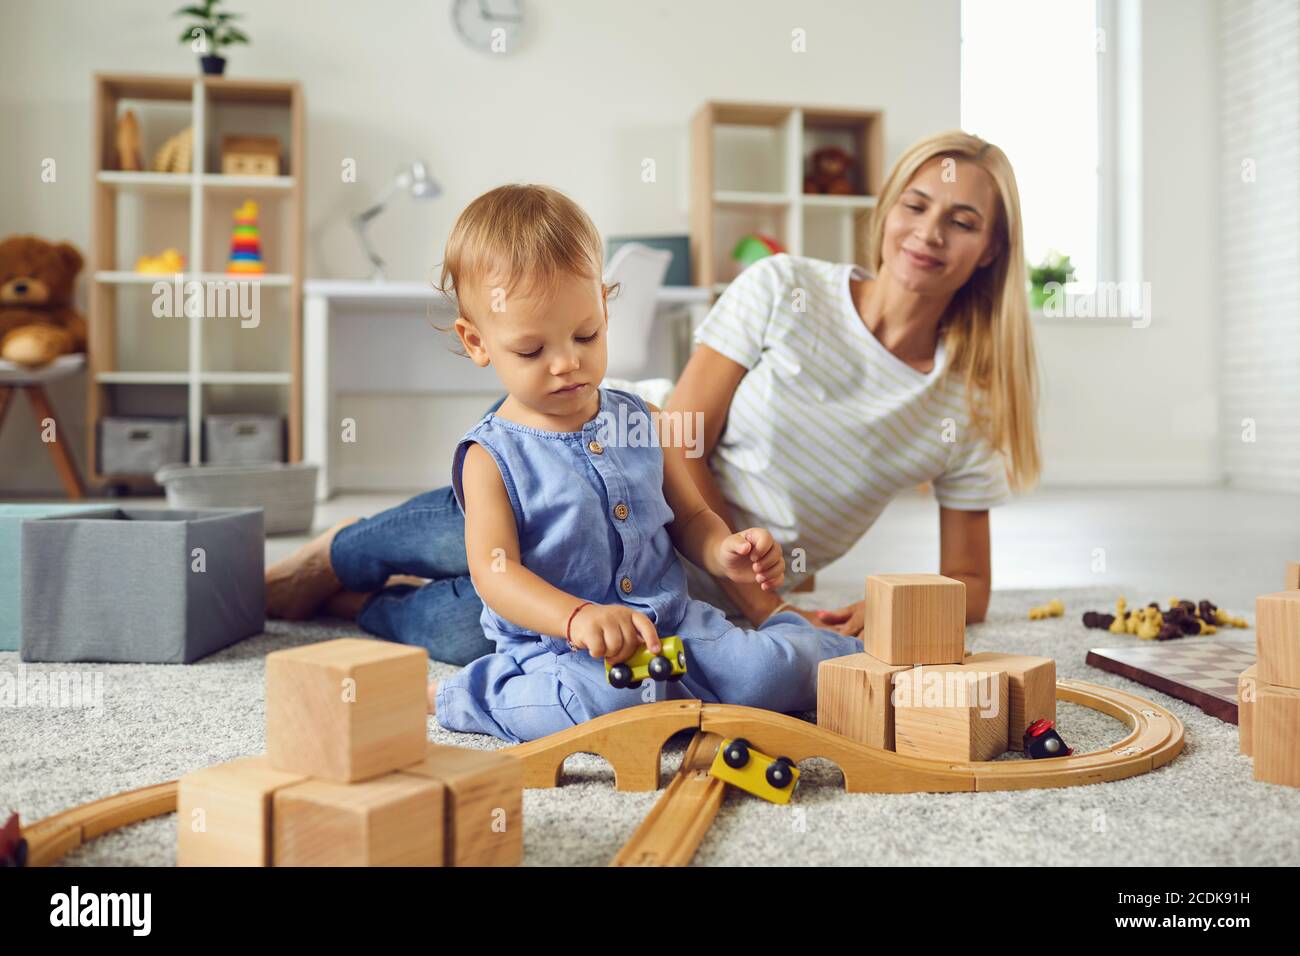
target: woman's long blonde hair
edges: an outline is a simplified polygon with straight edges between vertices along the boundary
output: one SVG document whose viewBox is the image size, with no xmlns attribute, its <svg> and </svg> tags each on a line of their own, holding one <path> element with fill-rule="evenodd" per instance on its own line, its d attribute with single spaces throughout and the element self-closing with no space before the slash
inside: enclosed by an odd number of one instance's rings
<svg viewBox="0 0 1300 956">
<path fill-rule="evenodd" d="M 1035 485 L 1041 470 L 1037 422 L 1037 366 L 1027 300 L 1020 207 L 1014 171 L 1005 154 L 995 145 L 958 129 L 935 134 L 914 144 L 898 159 L 884 184 L 867 227 L 867 267 L 878 276 L 882 262 L 885 218 L 918 169 L 936 155 L 967 160 L 986 170 L 995 185 L 1000 200 L 993 238 L 1001 246 L 997 256 L 988 266 L 977 269 L 953 297 L 941 327 L 948 365 L 945 374 L 963 376 L 972 421 L 1007 458 L 1009 483 L 1018 491 Z"/>
</svg>

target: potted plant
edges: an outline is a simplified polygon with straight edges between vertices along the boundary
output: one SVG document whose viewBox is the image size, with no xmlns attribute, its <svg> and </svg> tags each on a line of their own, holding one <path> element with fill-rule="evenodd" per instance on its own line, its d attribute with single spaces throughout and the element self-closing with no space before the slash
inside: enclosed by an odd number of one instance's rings
<svg viewBox="0 0 1300 956">
<path fill-rule="evenodd" d="M 1075 269 L 1068 256 L 1051 248 L 1039 265 L 1029 267 L 1028 272 L 1030 284 L 1030 301 L 1033 308 L 1042 309 L 1052 290 L 1044 288 L 1051 283 L 1058 283 L 1061 287 L 1075 278 Z"/>
<path fill-rule="evenodd" d="M 202 5 L 193 5 L 180 8 L 174 15 L 191 17 L 195 19 L 180 36 L 181 44 L 189 43 L 194 51 L 201 54 L 200 61 L 203 73 L 210 75 L 222 75 L 226 61 L 220 54 L 222 47 L 240 43 L 250 44 L 248 36 L 232 24 L 240 15 L 217 10 L 221 0 L 203 0 Z"/>
</svg>

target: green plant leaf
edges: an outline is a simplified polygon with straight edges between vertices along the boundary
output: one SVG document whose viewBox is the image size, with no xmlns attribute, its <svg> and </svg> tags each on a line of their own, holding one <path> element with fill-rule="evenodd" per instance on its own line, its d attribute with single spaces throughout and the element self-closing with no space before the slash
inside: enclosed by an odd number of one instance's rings
<svg viewBox="0 0 1300 956">
<path fill-rule="evenodd" d="M 250 39 L 241 31 L 232 27 L 226 29 L 224 43 L 240 43 L 247 44 L 251 43 Z"/>
<path fill-rule="evenodd" d="M 183 7 L 177 10 L 173 15 L 178 16 L 187 15 L 202 19 L 209 19 L 209 12 L 203 8 L 192 6 Z"/>
</svg>

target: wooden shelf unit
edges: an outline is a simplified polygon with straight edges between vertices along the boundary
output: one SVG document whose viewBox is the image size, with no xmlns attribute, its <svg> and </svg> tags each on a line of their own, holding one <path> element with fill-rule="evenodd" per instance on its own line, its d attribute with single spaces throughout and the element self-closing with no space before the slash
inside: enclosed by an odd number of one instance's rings
<svg viewBox="0 0 1300 956">
<path fill-rule="evenodd" d="M 285 391 L 272 410 L 286 415 L 288 461 L 302 458 L 302 313 L 305 153 L 305 103 L 298 82 L 201 76 L 125 75 L 97 74 L 94 78 L 94 127 L 93 220 L 88 347 L 88 474 L 93 485 L 152 485 L 152 475 L 101 475 L 99 468 L 99 421 L 122 404 L 116 390 L 146 387 L 183 388 L 190 464 L 201 463 L 203 417 L 207 412 L 251 409 L 219 407 L 205 395 L 205 388 L 256 386 Z M 212 335 L 235 335 L 242 325 L 212 327 L 214 323 L 238 323 L 238 318 L 193 316 L 153 320 L 184 323 L 184 341 L 169 352 L 168 368 L 122 368 L 120 359 L 141 342 L 120 343 L 121 321 L 129 317 L 121 297 L 146 295 L 157 281 L 174 282 L 175 276 L 131 272 L 132 263 L 119 261 L 119 201 L 125 196 L 140 204 L 144 221 L 149 203 L 187 201 L 184 282 L 256 281 L 259 307 L 257 329 L 268 329 L 252 350 L 262 356 L 267 335 L 281 335 L 273 369 L 209 368 Z M 131 107 L 142 120 L 142 162 L 147 168 L 162 141 L 150 141 L 144 114 L 151 109 L 187 110 L 194 138 L 190 173 L 119 170 L 116 146 L 116 122 L 120 110 Z M 219 156 L 223 114 L 234 123 L 272 124 L 284 147 L 282 175 L 271 177 L 231 176 L 209 169 Z M 265 226 L 270 210 L 278 231 L 271 244 L 280 254 L 268 257 L 264 230 L 263 258 L 279 270 L 258 275 L 238 275 L 222 272 L 228 247 L 217 247 L 214 236 L 223 231 L 227 244 L 233 223 L 228 212 L 248 197 L 261 205 L 260 226 Z M 166 243 L 139 252 L 158 253 Z"/>
<path fill-rule="evenodd" d="M 740 268 L 730 259 L 730 251 L 743 235 L 756 232 L 772 235 L 792 254 L 864 263 L 862 236 L 883 180 L 883 112 L 876 110 L 757 103 L 707 102 L 697 111 L 691 122 L 691 253 L 694 285 L 721 289 Z M 804 194 L 803 179 L 812 151 L 822 144 L 840 145 L 856 158 L 859 195 Z"/>
</svg>

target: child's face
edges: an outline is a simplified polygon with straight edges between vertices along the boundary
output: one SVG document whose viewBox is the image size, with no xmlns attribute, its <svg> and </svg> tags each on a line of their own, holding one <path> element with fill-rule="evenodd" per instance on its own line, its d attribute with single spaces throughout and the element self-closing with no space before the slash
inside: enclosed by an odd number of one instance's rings
<svg viewBox="0 0 1300 956">
<path fill-rule="evenodd" d="M 468 355 L 480 367 L 491 364 L 505 387 L 514 399 L 539 414 L 561 417 L 572 416 L 590 407 L 607 367 L 607 323 L 606 290 L 601 280 L 566 274 L 560 277 L 554 290 L 506 295 L 502 289 L 487 287 L 472 290 L 465 305 L 476 319 L 460 315 L 455 327 Z"/>
</svg>

